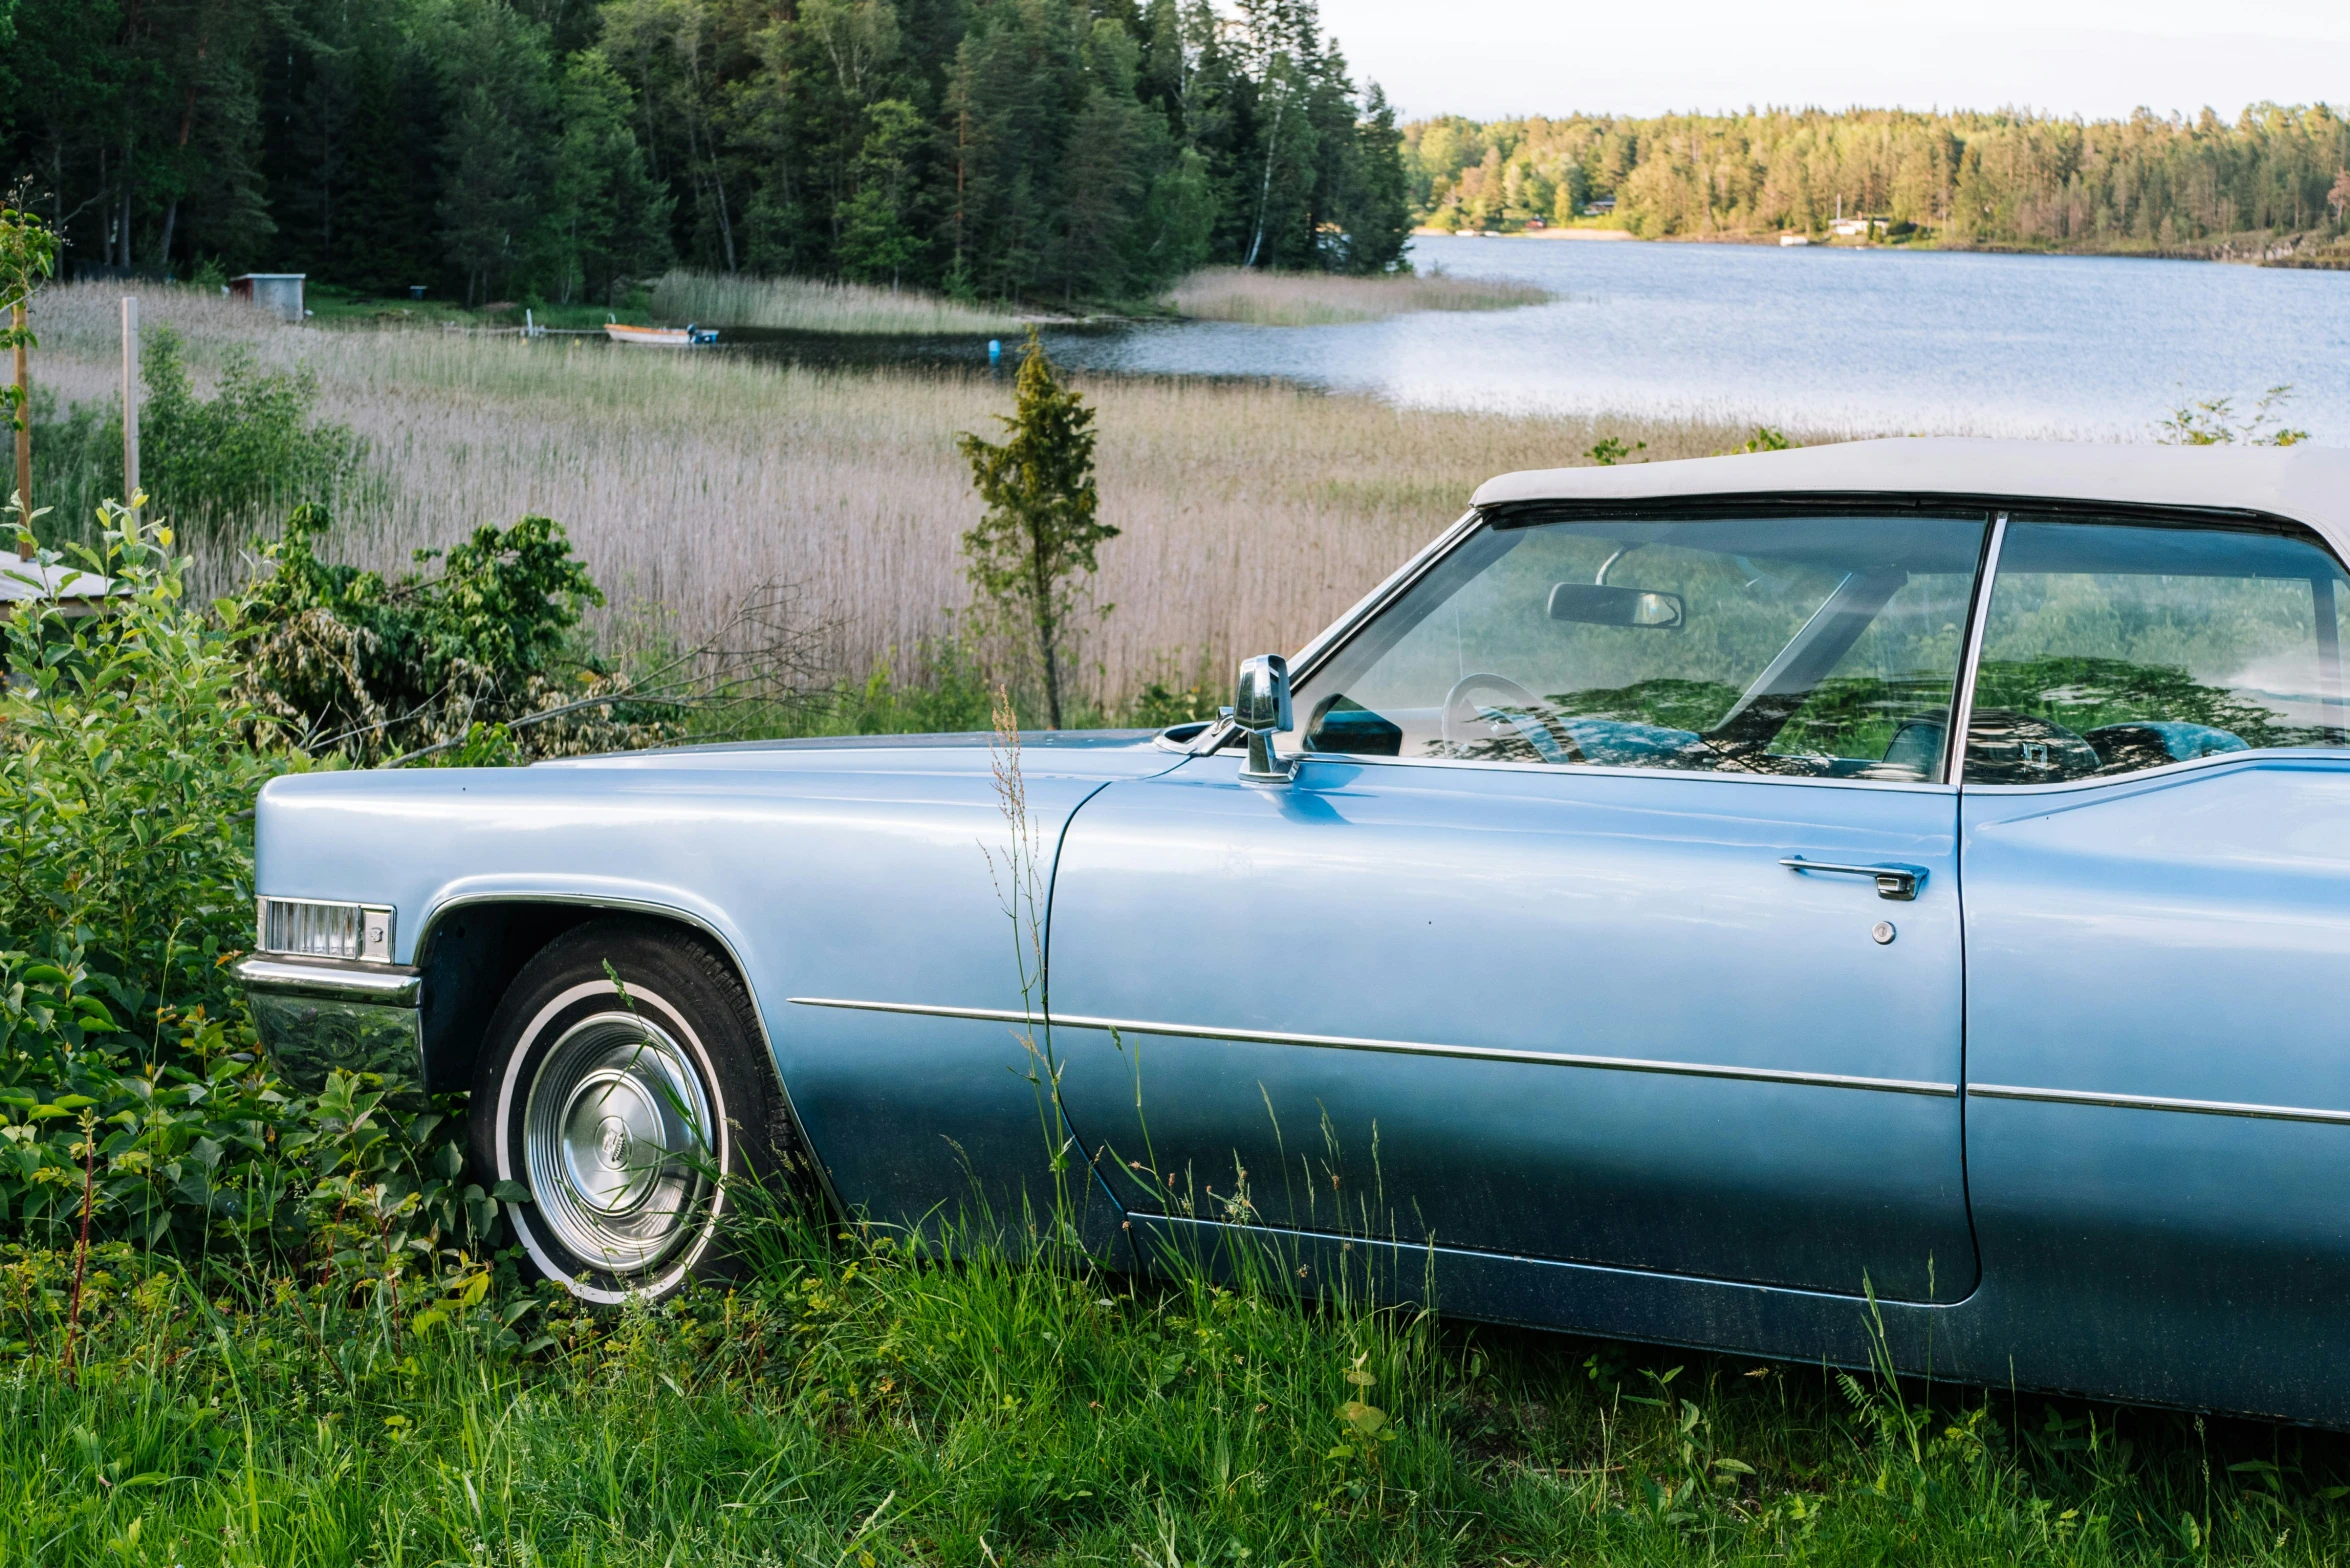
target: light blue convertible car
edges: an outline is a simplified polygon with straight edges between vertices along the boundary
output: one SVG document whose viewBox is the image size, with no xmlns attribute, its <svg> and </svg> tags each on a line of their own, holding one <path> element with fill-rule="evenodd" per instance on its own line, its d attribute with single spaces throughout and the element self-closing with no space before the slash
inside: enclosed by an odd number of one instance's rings
<svg viewBox="0 0 2350 1568">
<path fill-rule="evenodd" d="M 1495 479 L 1456 524 L 1296 656 L 1247 661 L 1232 714 L 1162 734 L 1029 736 L 1021 770 L 1050 986 L 1024 992 L 1007 823 L 987 736 L 727 745 L 495 769 L 280 778 L 259 802 L 260 941 L 242 971 L 271 1044 L 295 1071 L 402 1065 L 438 1090 L 471 1088 L 481 1174 L 529 1189 L 515 1222 L 536 1266 L 592 1301 L 673 1291 L 708 1259 L 729 1171 L 803 1170 L 841 1210 L 906 1225 L 1044 1201 L 1047 1143 L 1071 1151 L 1089 1232 L 1141 1269 L 1160 1247 L 1271 1235 L 1312 1277 L 1373 1259 L 1459 1315 L 1786 1357 L 1862 1361 L 1878 1328 L 1899 1364 L 1961 1379 L 2350 1424 L 2350 1004 L 2350 702 L 2343 657 L 2350 453 L 1910 440 Z M 1027 1045 L 1047 1009 L 1062 1095 L 1042 1118 Z"/>
</svg>

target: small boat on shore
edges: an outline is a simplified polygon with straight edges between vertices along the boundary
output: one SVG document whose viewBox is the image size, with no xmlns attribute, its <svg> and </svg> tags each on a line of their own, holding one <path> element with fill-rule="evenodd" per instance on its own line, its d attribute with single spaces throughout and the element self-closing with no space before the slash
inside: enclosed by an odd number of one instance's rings
<svg viewBox="0 0 2350 1568">
<path fill-rule="evenodd" d="M 703 328 L 690 324 L 682 328 L 637 326 L 608 322 L 603 329 L 613 342 L 647 347 L 680 348 L 715 345 L 719 336 L 717 329 Z"/>
</svg>

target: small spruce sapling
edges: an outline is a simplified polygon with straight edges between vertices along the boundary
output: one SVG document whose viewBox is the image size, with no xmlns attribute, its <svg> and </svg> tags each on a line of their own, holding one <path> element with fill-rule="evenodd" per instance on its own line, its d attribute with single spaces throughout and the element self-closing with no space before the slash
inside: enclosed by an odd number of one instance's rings
<svg viewBox="0 0 2350 1568">
<path fill-rule="evenodd" d="M 991 608 L 1032 635 L 1040 662 L 1050 725 L 1062 728 L 1061 667 L 1069 623 L 1075 616 L 1086 579 L 1097 570 L 1097 548 L 1120 532 L 1098 518 L 1098 493 L 1094 477 L 1094 412 L 1059 382 L 1034 331 L 1030 329 L 1018 378 L 1016 414 L 998 417 L 1008 436 L 1000 445 L 966 432 L 957 446 L 971 463 L 975 488 L 988 509 L 979 523 L 962 536 L 969 578 Z"/>
</svg>

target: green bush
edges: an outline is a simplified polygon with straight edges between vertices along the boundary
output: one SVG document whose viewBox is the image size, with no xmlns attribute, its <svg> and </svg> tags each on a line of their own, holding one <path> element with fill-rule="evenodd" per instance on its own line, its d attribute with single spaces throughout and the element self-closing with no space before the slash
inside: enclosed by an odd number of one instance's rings
<svg viewBox="0 0 2350 1568">
<path fill-rule="evenodd" d="M 319 385 L 310 370 L 276 371 L 263 367 L 248 347 L 230 348 L 216 396 L 206 400 L 195 395 L 179 334 L 165 326 L 149 333 L 141 359 L 145 396 L 140 420 L 142 485 L 172 515 L 218 529 L 244 523 L 265 509 L 329 500 L 358 473 L 365 454 L 365 442 L 346 425 L 313 419 Z"/>
<path fill-rule="evenodd" d="M 0 1232 L 53 1246 L 88 1235 L 288 1259 L 390 1281 L 440 1261 L 443 1240 L 475 1240 L 496 1218 L 497 1200 L 461 1182 L 462 1158 L 437 1112 L 396 1118 L 386 1106 L 413 1086 L 338 1076 L 318 1096 L 299 1096 L 275 1078 L 224 964 L 246 944 L 252 917 L 251 802 L 267 776 L 302 761 L 239 693 L 249 629 L 186 604 L 168 529 L 145 535 L 108 502 L 101 546 L 38 558 L 112 580 L 107 613 L 70 618 L 56 602 L 33 601 L 1 625 L 9 680 L 0 691 Z"/>
<path fill-rule="evenodd" d="M 626 691 L 626 682 L 586 651 L 579 630 L 583 611 L 604 601 L 558 523 L 527 516 L 505 530 L 488 524 L 446 553 L 439 573 L 412 572 L 395 578 L 321 560 L 315 546 L 332 521 L 324 507 L 305 506 L 290 516 L 282 537 L 263 551 L 275 570 L 249 587 L 234 612 L 249 631 L 239 689 L 255 715 L 275 724 L 306 755 L 338 754 L 369 765 L 432 749 L 449 760 L 494 763 L 638 746 L 669 737 L 660 707 L 601 700 Z M 420 568 L 442 554 L 426 550 L 415 557 Z"/>
<path fill-rule="evenodd" d="M 69 971 L 81 966 L 113 1015 L 142 1029 L 166 1012 L 219 1006 L 229 998 L 217 961 L 242 944 L 252 919 L 248 812 L 259 784 L 282 764 L 253 748 L 253 710 L 236 695 L 241 673 L 234 631 L 217 626 L 182 597 L 182 563 L 168 557 L 169 531 L 147 538 L 125 531 L 122 509 L 110 503 L 101 547 L 42 554 L 44 565 L 74 567 L 115 582 L 108 613 L 68 619 L 55 604 L 27 605 L 4 624 L 9 686 L 0 696 L 0 929 L 6 944 Z"/>
<path fill-rule="evenodd" d="M 142 486 L 163 515 L 188 531 L 214 537 L 241 533 L 273 509 L 333 501 L 361 480 L 366 442 L 347 426 L 314 418 L 318 384 L 308 371 L 269 371 L 242 345 L 230 350 L 215 397 L 196 395 L 178 334 L 159 326 L 145 337 L 142 371 L 145 394 L 140 418 Z M 62 405 L 52 389 L 36 387 L 29 412 L 38 462 L 35 490 L 50 516 L 43 529 L 53 544 L 98 546 L 102 525 L 97 516 L 101 500 L 124 493 L 121 401 L 114 397 Z"/>
</svg>

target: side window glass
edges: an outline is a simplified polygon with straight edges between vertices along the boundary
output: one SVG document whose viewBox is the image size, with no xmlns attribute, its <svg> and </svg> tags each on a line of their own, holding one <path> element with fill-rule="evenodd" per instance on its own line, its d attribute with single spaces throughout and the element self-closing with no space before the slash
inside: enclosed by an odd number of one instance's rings
<svg viewBox="0 0 2350 1568">
<path fill-rule="evenodd" d="M 2006 531 L 1986 626 L 1966 749 L 1965 778 L 1976 784 L 2030 784 L 2119 775 L 2248 748 L 2338 746 L 2350 741 L 2341 659 L 2341 617 L 2350 582 L 2325 546 L 2303 530 L 2134 525 L 2018 519 Z"/>
<path fill-rule="evenodd" d="M 1489 528 L 1472 537 L 1298 688 L 1299 743 L 1310 752 L 1554 765 L 1578 764 L 1923 782 L 1940 778 L 1949 712 L 1986 519 L 1973 514 L 1940 517 L 1843 515 L 1552 523 Z"/>
</svg>

